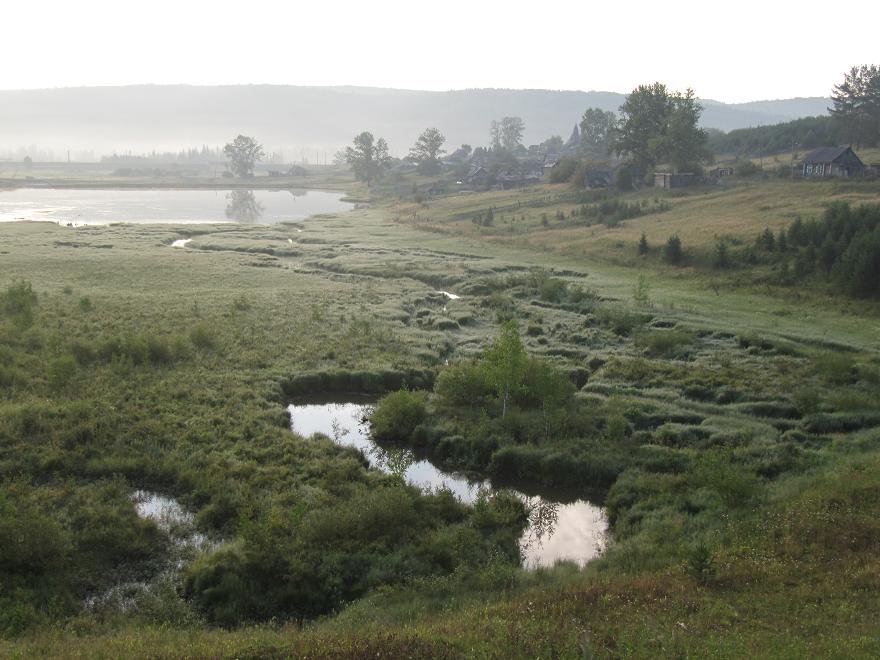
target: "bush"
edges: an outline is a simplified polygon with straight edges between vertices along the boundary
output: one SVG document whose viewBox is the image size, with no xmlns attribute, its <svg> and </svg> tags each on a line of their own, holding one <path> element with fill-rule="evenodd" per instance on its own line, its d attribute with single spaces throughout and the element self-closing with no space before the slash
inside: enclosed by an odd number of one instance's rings
<svg viewBox="0 0 880 660">
<path fill-rule="evenodd" d="M 754 176 L 759 172 L 759 168 L 753 161 L 744 161 L 737 163 L 735 167 L 737 176 L 745 178 L 749 178 Z"/>
<path fill-rule="evenodd" d="M 691 345 L 694 341 L 694 335 L 690 332 L 679 330 L 658 330 L 639 333 L 633 338 L 635 346 L 644 350 L 650 355 L 655 356 L 673 357 L 681 355 L 683 348 Z"/>
<path fill-rule="evenodd" d="M 633 190 L 633 179 L 632 174 L 629 169 L 624 167 L 619 169 L 615 172 L 614 179 L 614 185 L 617 190 L 623 192 L 627 192 Z"/>
<path fill-rule="evenodd" d="M 0 298 L 0 309 L 4 316 L 11 318 L 16 325 L 23 328 L 28 327 L 34 322 L 34 311 L 37 301 L 37 296 L 32 287 L 31 282 L 21 281 L 10 285 Z"/>
<path fill-rule="evenodd" d="M 576 159 L 569 157 L 564 157 L 551 169 L 550 178 L 550 183 L 561 183 L 569 181 L 574 174 L 578 166 L 578 162 Z"/>
<path fill-rule="evenodd" d="M 406 390 L 398 390 L 387 395 L 379 401 L 370 417 L 370 424 L 372 435 L 378 440 L 383 440 L 395 442 L 405 442 L 411 437 L 416 427 L 423 422 L 426 416 L 426 394 L 422 392 L 414 392 Z"/>
<path fill-rule="evenodd" d="M 198 349 L 207 350 L 213 349 L 216 344 L 216 334 L 215 330 L 202 322 L 193 327 L 190 333 L 190 339 L 194 347 Z"/>
<path fill-rule="evenodd" d="M 76 373 L 78 365 L 74 358 L 69 356 L 62 356 L 51 360 L 48 365 L 48 377 L 50 385 L 53 389 L 58 390 L 63 388 L 72 380 Z"/>
<path fill-rule="evenodd" d="M 435 390 L 441 404 L 452 407 L 474 407 L 483 405 L 492 394 L 492 388 L 487 379 L 485 369 L 478 364 L 470 363 L 464 363 L 447 368 L 441 372 L 436 381 Z"/>
</svg>

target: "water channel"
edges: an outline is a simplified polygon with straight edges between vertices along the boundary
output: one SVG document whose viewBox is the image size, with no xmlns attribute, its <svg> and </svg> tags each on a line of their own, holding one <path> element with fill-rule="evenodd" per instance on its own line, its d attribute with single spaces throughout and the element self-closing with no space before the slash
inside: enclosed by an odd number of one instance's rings
<svg viewBox="0 0 880 660">
<path fill-rule="evenodd" d="M 317 433 L 325 435 L 339 444 L 354 447 L 361 450 L 371 465 L 389 473 L 400 474 L 410 483 L 425 490 L 448 489 L 463 502 L 472 504 L 482 489 L 492 491 L 492 484 L 487 480 L 474 480 L 460 474 L 444 472 L 427 460 L 417 460 L 408 450 L 385 450 L 372 441 L 365 418 L 371 408 L 368 401 L 292 404 L 288 407 L 292 430 L 307 439 Z M 571 561 L 583 566 L 601 553 L 607 542 L 608 527 L 607 518 L 603 509 L 585 500 L 561 502 L 549 497 L 533 496 L 517 493 L 523 500 L 529 513 L 529 524 L 519 542 L 525 568 L 548 567 L 561 560 Z"/>
</svg>

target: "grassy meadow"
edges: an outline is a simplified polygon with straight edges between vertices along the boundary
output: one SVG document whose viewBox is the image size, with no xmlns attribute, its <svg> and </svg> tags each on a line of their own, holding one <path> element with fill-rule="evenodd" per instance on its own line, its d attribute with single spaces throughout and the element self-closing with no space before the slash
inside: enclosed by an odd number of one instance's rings
<svg viewBox="0 0 880 660">
<path fill-rule="evenodd" d="M 63 227 L 42 223 L 0 224 L 0 540 L 0 655 L 8 657 L 743 657 L 871 657 L 880 654 L 880 310 L 875 301 L 831 295 L 825 287 L 760 285 L 746 266 L 718 274 L 704 264 L 720 236 L 749 245 L 761 231 L 820 214 L 831 201 L 878 203 L 878 183 L 755 181 L 673 195 L 645 189 L 622 197 L 644 213 L 611 224 L 588 220 L 582 208 L 602 202 L 560 185 L 413 199 L 411 180 L 400 180 L 384 195 L 346 183 L 351 197 L 374 196 L 370 207 L 273 226 L 232 225 Z M 559 481 L 604 503 L 613 537 L 603 557 L 581 570 L 571 563 L 530 572 L 519 569 L 515 543 L 523 524 L 523 510 L 503 495 L 463 507 L 446 492 L 422 493 L 368 467 L 362 456 L 323 437 L 301 438 L 290 431 L 284 407 L 293 396 L 433 388 L 419 440 L 436 460 L 479 474 L 529 473 L 543 488 Z M 527 353 L 570 381 L 569 419 L 553 434 L 534 434 L 536 414 L 525 410 L 500 418 L 495 404 L 441 408 L 443 374 L 480 359 L 511 320 Z M 176 573 L 163 572 L 171 541 L 154 523 L 136 516 L 129 496 L 136 488 L 171 494 L 195 514 L 194 526 L 217 546 Z M 123 583 L 146 584 L 126 600 L 85 607 L 87 599 Z M 672 233 L 680 235 L 688 260 L 676 267 L 663 262 L 658 251 Z M 636 245 L 644 232 L 652 252 L 639 258 Z"/>
</svg>

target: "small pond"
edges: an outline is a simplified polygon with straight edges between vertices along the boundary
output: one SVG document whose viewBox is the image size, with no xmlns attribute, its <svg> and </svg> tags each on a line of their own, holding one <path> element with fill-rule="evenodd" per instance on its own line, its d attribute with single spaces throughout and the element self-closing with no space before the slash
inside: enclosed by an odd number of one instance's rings
<svg viewBox="0 0 880 660">
<path fill-rule="evenodd" d="M 201 554 L 209 552 L 216 548 L 217 543 L 195 529 L 193 514 L 172 497 L 151 491 L 137 490 L 129 494 L 135 511 L 140 518 L 151 520 L 170 539 L 169 552 L 156 567 L 156 572 L 150 579 L 120 582 L 100 592 L 89 596 L 82 602 L 86 611 L 109 611 L 126 612 L 136 610 L 143 604 L 160 600 L 162 591 L 175 590 L 179 587 L 180 572 L 187 563 Z"/>
<path fill-rule="evenodd" d="M 346 212 L 355 206 L 351 203 L 342 201 L 343 192 L 307 190 L 186 190 L 175 189 L 147 190 L 23 189 L 0 190 L 0 221 L 48 221 L 71 226 L 131 223 L 190 224 L 232 222 L 247 224 L 273 224 L 284 221 L 301 220 L 316 214 Z"/>
<path fill-rule="evenodd" d="M 370 403 L 360 402 L 291 404 L 288 408 L 292 430 L 307 439 L 318 432 L 340 444 L 355 447 L 362 451 L 371 465 L 389 473 L 400 474 L 410 483 L 426 490 L 448 488 L 463 502 L 472 503 L 482 489 L 492 490 L 489 480 L 474 480 L 464 475 L 442 471 L 427 460 L 416 460 L 409 450 L 385 450 L 372 441 L 365 419 Z M 547 496 L 533 496 L 517 493 L 523 500 L 529 513 L 530 522 L 520 541 L 524 565 L 528 568 L 552 566 L 558 560 L 574 561 L 581 566 L 600 555 L 607 541 L 608 521 L 603 509 L 585 500 L 561 502 Z"/>
</svg>

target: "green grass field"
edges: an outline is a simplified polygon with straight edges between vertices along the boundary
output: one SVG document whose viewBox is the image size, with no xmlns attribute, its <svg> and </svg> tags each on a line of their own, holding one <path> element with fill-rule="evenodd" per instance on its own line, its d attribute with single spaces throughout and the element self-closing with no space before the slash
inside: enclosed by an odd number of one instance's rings
<svg viewBox="0 0 880 660">
<path fill-rule="evenodd" d="M 635 256 L 641 232 L 655 246 L 677 231 L 687 250 L 708 251 L 720 235 L 751 242 L 759 231 L 818 213 L 831 201 L 880 202 L 878 184 L 757 182 L 663 198 L 670 208 L 610 227 L 578 225 L 570 213 L 581 206 L 565 186 L 454 195 L 418 203 L 385 198 L 350 213 L 273 226 L 118 226 L 70 228 L 38 223 L 0 224 L 0 476 L 0 538 L 17 540 L 0 557 L 0 655 L 11 657 L 743 657 L 871 657 L 880 654 L 880 452 L 880 311 L 874 302 L 755 285 Z M 603 430 L 592 441 L 623 457 L 622 472 L 604 497 L 613 522 L 613 541 L 603 558 L 580 570 L 570 564 L 528 573 L 498 558 L 512 523 L 403 488 L 328 439 L 298 437 L 286 429 L 284 382 L 356 382 L 361 389 L 383 391 L 390 374 L 435 373 L 481 354 L 507 317 L 518 321 L 527 353 L 584 379 L 575 404 Z M 272 564 L 276 555 L 319 562 L 339 548 L 383 575 L 411 571 L 411 579 L 378 578 L 363 594 L 312 617 L 254 617 L 239 626 L 212 617 L 208 595 L 180 576 L 127 609 L 83 610 L 82 598 L 121 579 L 151 579 L 168 550 L 164 534 L 136 517 L 126 494 L 138 487 L 172 494 L 196 514 L 196 527 L 220 542 L 227 562 L 183 571 L 213 585 L 216 601 L 244 597 L 231 586 L 238 561 L 265 558 L 252 583 L 269 586 L 295 563 Z M 416 562 L 443 555 L 442 568 L 419 574 Z M 492 227 L 471 220 L 490 206 L 496 208 Z M 582 439 L 559 438 L 551 446 L 562 455 Z M 318 592 L 344 588 L 330 578 L 310 588 Z M 430 528 L 409 539 L 403 520 Z M 655 190 L 626 197 L 654 204 Z M 622 419 L 622 436 L 612 435 L 612 419 Z M 193 238 L 185 249 L 169 246 L 180 237 Z M 457 301 L 435 295 L 441 289 L 461 294 Z M 348 184 L 352 195 L 363 198 L 370 192 Z"/>
</svg>

